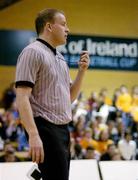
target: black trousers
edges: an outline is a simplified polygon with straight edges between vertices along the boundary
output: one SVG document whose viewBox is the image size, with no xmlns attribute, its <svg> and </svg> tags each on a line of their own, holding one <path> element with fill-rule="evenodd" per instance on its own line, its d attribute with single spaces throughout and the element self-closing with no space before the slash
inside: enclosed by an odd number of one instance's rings
<svg viewBox="0 0 138 180">
<path fill-rule="evenodd" d="M 69 148 L 70 141 L 70 137 L 68 127 L 68 125 L 56 125 L 52 123 L 51 123 L 44 119 L 40 117 L 38 117 L 34 119 L 39 132 L 41 138 L 43 143 L 44 151 L 45 155 L 44 162 L 39 164 L 38 165 L 42 175 L 42 179 L 45 180 L 68 180 L 69 178 L 70 155 L 70 146 Z"/>
</svg>

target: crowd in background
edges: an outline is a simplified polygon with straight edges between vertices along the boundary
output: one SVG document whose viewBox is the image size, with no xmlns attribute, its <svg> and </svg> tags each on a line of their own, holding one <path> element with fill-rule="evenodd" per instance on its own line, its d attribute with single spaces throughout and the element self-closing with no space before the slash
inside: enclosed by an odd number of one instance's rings
<svg viewBox="0 0 138 180">
<path fill-rule="evenodd" d="M 138 160 L 138 86 L 133 86 L 130 93 L 125 85 L 121 85 L 119 88 L 115 89 L 112 97 L 109 97 L 108 92 L 106 88 L 101 89 L 100 92 L 92 92 L 89 98 L 85 98 L 85 96 L 82 91 L 76 100 L 72 104 L 72 121 L 69 125 L 71 141 L 70 147 L 71 155 L 71 159 L 95 159 L 99 161 L 106 160 Z M 5 90 L 0 101 L 0 162 L 26 161 L 30 160 L 28 152 L 28 144 L 23 126 L 20 119 L 16 104 L 16 97 L 15 92 L 14 83 L 12 83 L 9 88 Z"/>
</svg>

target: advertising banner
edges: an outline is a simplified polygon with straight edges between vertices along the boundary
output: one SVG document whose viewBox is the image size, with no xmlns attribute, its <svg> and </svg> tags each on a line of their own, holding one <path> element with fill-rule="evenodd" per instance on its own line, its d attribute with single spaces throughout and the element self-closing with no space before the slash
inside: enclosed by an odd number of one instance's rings
<svg viewBox="0 0 138 180">
<path fill-rule="evenodd" d="M 134 39 L 116 38 L 111 37 L 89 36 L 74 35 L 70 35 L 68 39 L 68 42 L 66 46 L 62 46 L 60 49 L 61 53 L 64 54 L 65 58 L 67 61 L 70 67 L 75 67 L 77 66 L 77 62 L 82 51 L 82 50 L 86 50 L 89 52 L 90 58 L 90 68 L 97 69 L 103 69 L 122 70 L 126 70 L 137 71 L 138 69 L 138 40 Z"/>
<path fill-rule="evenodd" d="M 138 39 L 127 38 L 109 37 L 94 36 L 82 35 L 77 35 L 69 34 L 67 44 L 62 46 L 58 47 L 58 50 L 62 53 L 66 60 L 70 68 L 75 68 L 78 66 L 78 62 L 80 55 L 83 50 L 87 50 L 89 52 L 90 58 L 90 67 L 88 68 L 97 69 L 122 70 L 137 71 L 138 69 Z M 32 31 L 23 31 L 5 30 L 1 30 L 0 33 L 0 65 L 15 65 L 17 61 L 17 58 L 22 49 L 27 45 L 32 42 L 36 39 L 36 33 Z"/>
</svg>

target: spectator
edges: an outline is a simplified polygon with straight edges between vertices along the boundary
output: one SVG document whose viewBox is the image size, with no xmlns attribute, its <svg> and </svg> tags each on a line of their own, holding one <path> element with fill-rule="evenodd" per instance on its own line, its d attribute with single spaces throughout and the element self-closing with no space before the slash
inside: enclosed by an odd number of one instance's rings
<svg viewBox="0 0 138 180">
<path fill-rule="evenodd" d="M 101 131 L 102 121 L 102 117 L 98 115 L 96 116 L 95 117 L 91 123 L 90 122 L 89 127 L 91 127 L 93 131 L 93 135 L 94 139 L 98 139 L 99 137 L 99 135 Z M 105 125 L 105 124 L 104 123 L 104 125 Z"/>
<path fill-rule="evenodd" d="M 115 122 L 112 120 L 108 121 L 107 123 L 109 134 L 109 138 L 113 140 L 116 145 L 118 141 L 118 130 L 116 126 L 116 122 Z"/>
<path fill-rule="evenodd" d="M 71 151 L 71 159 L 75 159 L 73 160 L 78 159 L 83 159 L 83 155 L 82 148 L 80 145 L 81 144 L 75 143 L 75 142 L 74 138 L 71 138 L 71 147 L 70 145 Z"/>
<path fill-rule="evenodd" d="M 76 142 L 78 143 L 82 137 L 84 132 L 85 124 L 85 120 L 84 116 L 79 116 L 78 119 L 77 123 L 75 124 L 74 133 L 73 134 L 75 135 L 73 135 L 75 139 Z"/>
<path fill-rule="evenodd" d="M 95 159 L 99 160 L 99 156 L 100 156 L 98 152 L 96 152 L 94 148 L 92 146 L 88 146 L 85 153 L 84 158 L 85 159 Z"/>
<path fill-rule="evenodd" d="M 113 101 L 112 99 L 113 103 L 113 106 L 116 107 L 116 104 L 117 100 L 121 93 L 119 88 L 116 88 L 113 95 Z"/>
<path fill-rule="evenodd" d="M 15 96 L 16 98 L 15 92 L 15 88 L 14 83 L 11 83 L 9 87 L 4 91 L 1 102 L 1 106 L 5 108 L 6 110 L 10 108 L 12 103 L 15 101 Z"/>
<path fill-rule="evenodd" d="M 101 155 L 100 160 L 103 161 L 108 161 L 112 160 L 112 157 L 115 152 L 116 148 L 115 144 L 109 144 L 107 147 L 107 151 L 103 154 Z"/>
<path fill-rule="evenodd" d="M 3 156 L 0 157 L 0 162 L 16 162 L 21 161 L 16 157 L 15 152 L 16 150 L 15 149 L 12 145 L 10 141 L 6 141 L 8 142 L 5 142 L 4 147 L 4 152 Z"/>
<path fill-rule="evenodd" d="M 138 106 L 138 86 L 135 86 L 132 91 L 132 101 L 130 111 L 131 112 L 127 113 L 122 110 L 114 107 L 114 111 L 110 112 L 111 105 L 109 108 L 109 114 L 106 121 L 104 121 L 100 113 L 103 105 L 109 106 L 107 102 L 105 105 L 104 97 L 107 97 L 107 92 L 103 90 L 99 97 L 98 97 L 96 92 L 93 92 L 87 102 L 87 106 L 86 103 L 82 97 L 83 94 L 81 92 L 78 98 L 74 103 L 72 107 L 73 115 L 73 121 L 69 125 L 71 140 L 71 159 L 92 159 L 96 158 L 98 160 L 101 154 L 100 160 L 119 160 L 123 159 L 125 160 L 138 159 L 138 154 L 136 149 L 138 146 L 138 116 L 137 112 Z M 0 111 L 0 150 L 1 150 L 6 149 L 4 144 L 7 144 L 7 140 L 11 140 L 14 144 L 15 148 L 11 148 L 7 152 L 7 156 L 2 156 L 0 159 L 2 161 L 12 161 L 17 160 L 15 154 L 15 150 L 18 151 L 28 151 L 28 143 L 27 143 L 24 130 L 20 122 L 19 116 L 14 98 L 10 105 L 7 109 L 1 108 Z M 123 85 L 120 89 L 116 89 L 113 100 L 114 106 L 117 104 L 116 101 L 125 91 L 129 92 Z M 129 130 L 130 131 L 126 131 L 127 126 L 125 125 L 127 124 L 126 117 L 130 120 Z M 129 132 L 130 135 L 126 137 L 127 132 Z M 11 146 L 11 142 L 10 145 L 6 145 L 12 147 Z M 17 152 L 20 154 L 23 152 Z M 4 155 L 6 151 L 4 150 Z M 118 150 L 116 147 L 117 144 Z M 6 159 L 2 158 L 6 157 Z M 6 141 L 6 143 L 3 142 Z M 24 152 L 22 153 L 28 153 Z"/>
<path fill-rule="evenodd" d="M 133 118 L 134 121 L 137 122 L 138 122 L 138 86 L 134 86 L 132 90 L 132 101 L 131 114 Z"/>
<path fill-rule="evenodd" d="M 122 160 L 120 152 L 118 149 L 115 149 L 115 150 L 112 156 L 111 155 L 111 160 L 114 161 L 118 161 Z"/>
<path fill-rule="evenodd" d="M 95 140 L 93 143 L 93 145 L 94 149 L 100 153 L 101 155 L 105 153 L 107 150 L 108 145 L 113 143 L 114 142 L 110 139 L 109 138 L 109 134 L 108 130 L 105 130 L 101 131 L 101 132 L 99 136 L 99 140 Z"/>
<path fill-rule="evenodd" d="M 126 131 L 124 135 L 124 138 L 120 140 L 119 139 L 118 146 L 119 150 L 121 154 L 122 159 L 127 160 L 134 160 L 136 155 L 136 143 L 133 139 L 132 141 L 132 136 L 129 131 Z"/>
<path fill-rule="evenodd" d="M 108 97 L 108 90 L 106 88 L 102 88 L 100 91 L 99 96 L 99 100 L 100 98 L 103 99 L 103 102 L 108 105 L 112 105 L 112 101 L 111 98 Z"/>
<path fill-rule="evenodd" d="M 130 114 L 131 108 L 132 98 L 130 94 L 129 95 L 128 90 L 126 86 L 124 85 L 123 84 L 120 88 L 120 90 L 121 94 L 118 96 L 117 100 L 116 105 L 119 111 L 120 110 L 122 113 L 122 119 L 126 130 L 129 126 L 133 125 L 132 124 L 132 119 Z"/>
<path fill-rule="evenodd" d="M 130 112 L 131 102 L 132 104 L 132 98 L 130 94 L 129 95 L 128 90 L 126 86 L 124 85 L 123 84 L 120 88 L 120 90 L 121 94 L 118 96 L 116 104 L 117 108 L 122 111 L 128 113 Z"/>
<path fill-rule="evenodd" d="M 18 151 L 25 151 L 29 150 L 29 146 L 25 133 L 24 129 L 20 123 L 20 126 L 18 126 L 17 131 L 17 135 L 18 149 L 17 147 Z"/>
<path fill-rule="evenodd" d="M 13 115 L 12 112 L 8 112 L 8 110 L 6 116 L 6 121 L 3 123 L 5 123 L 5 127 L 6 139 L 9 139 L 11 141 L 16 141 L 17 139 L 17 125 Z"/>
<path fill-rule="evenodd" d="M 92 129 L 88 127 L 84 130 L 84 135 L 81 139 L 79 143 L 83 149 L 87 149 L 87 147 L 92 146 L 93 148 L 93 144 L 94 142 L 92 138 Z"/>
<path fill-rule="evenodd" d="M 98 102 L 98 97 L 96 92 L 92 92 L 90 97 L 89 98 L 87 102 L 88 104 L 88 109 L 86 117 L 87 122 L 88 122 L 92 119 L 93 113 L 94 112 L 96 112 L 98 107 L 98 103 L 97 100 Z"/>
</svg>

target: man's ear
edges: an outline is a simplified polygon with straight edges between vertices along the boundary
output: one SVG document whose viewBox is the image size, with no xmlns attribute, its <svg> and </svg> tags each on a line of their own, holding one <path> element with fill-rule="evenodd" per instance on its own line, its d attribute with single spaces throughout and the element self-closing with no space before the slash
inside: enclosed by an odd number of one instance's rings
<svg viewBox="0 0 138 180">
<path fill-rule="evenodd" d="M 45 30 L 46 29 L 51 32 L 52 30 L 52 28 L 51 23 L 47 22 L 45 26 Z"/>
</svg>

